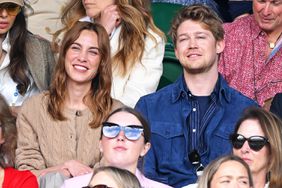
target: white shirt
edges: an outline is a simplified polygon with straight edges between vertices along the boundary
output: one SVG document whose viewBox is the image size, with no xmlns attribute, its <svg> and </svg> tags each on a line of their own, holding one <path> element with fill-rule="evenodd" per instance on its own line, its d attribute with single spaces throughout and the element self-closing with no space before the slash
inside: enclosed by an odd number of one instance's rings
<svg viewBox="0 0 282 188">
<path fill-rule="evenodd" d="M 29 76 L 30 81 L 30 85 L 27 90 L 24 96 L 20 95 L 16 87 L 18 85 L 12 79 L 9 73 L 9 69 L 8 67 L 10 63 L 9 52 L 10 54 L 10 48 L 9 35 L 7 34 L 5 39 L 2 44 L 2 48 L 6 53 L 6 55 L 3 61 L 0 65 L 0 92 L 3 96 L 10 107 L 11 106 L 21 106 L 24 100 L 33 95 L 39 93 L 39 91 L 34 82 L 31 76 Z"/>
<path fill-rule="evenodd" d="M 162 61 L 164 56 L 165 48 L 165 44 L 164 40 L 150 29 L 147 31 L 157 39 L 157 43 L 149 37 L 145 37 L 145 48 L 140 62 L 136 62 L 130 71 L 128 71 L 123 77 L 119 73 L 119 68 L 112 66 L 112 76 L 113 78 L 112 83 L 111 96 L 116 99 L 120 101 L 124 104 L 133 108 L 139 99 L 141 97 L 148 94 L 155 92 L 159 83 L 160 78 L 162 74 L 163 68 Z M 120 50 L 118 49 L 119 43 L 119 38 L 121 31 L 121 26 L 117 26 L 113 31 L 110 36 L 111 55 L 112 57 Z M 80 19 L 80 21 L 93 22 L 93 18 L 85 17 Z"/>
</svg>

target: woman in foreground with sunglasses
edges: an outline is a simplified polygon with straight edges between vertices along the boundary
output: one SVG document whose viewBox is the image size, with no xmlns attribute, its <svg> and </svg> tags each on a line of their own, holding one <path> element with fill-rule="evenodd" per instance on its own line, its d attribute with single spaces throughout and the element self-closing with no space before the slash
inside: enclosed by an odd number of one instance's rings
<svg viewBox="0 0 282 188">
<path fill-rule="evenodd" d="M 0 0 L 0 92 L 4 97 L 11 109 L 14 115 L 16 116 L 23 102 L 29 97 L 44 90 L 48 89 L 55 62 L 51 47 L 48 41 L 43 39 L 28 32 L 24 14 L 24 0 Z"/>
<path fill-rule="evenodd" d="M 242 158 L 249 166 L 251 170 L 254 182 L 254 188 L 264 188 L 268 187 L 273 188 L 282 188 L 282 123 L 280 119 L 271 113 L 261 108 L 249 108 L 245 110 L 245 111 L 241 119 L 237 122 L 235 130 L 235 134 L 231 135 L 231 140 L 233 147 L 233 153 L 238 156 Z"/>
<path fill-rule="evenodd" d="M 124 169 L 128 170 L 136 175 L 142 187 L 159 188 L 170 188 L 167 185 L 148 179 L 137 169 L 138 159 L 144 157 L 150 148 L 150 138 L 151 134 L 149 126 L 143 117 L 137 112 L 133 109 L 128 107 L 123 107 L 114 111 L 110 114 L 106 120 L 102 125 L 102 129 L 100 141 L 100 150 L 103 156 L 100 162 L 94 167 L 107 166 L 113 166 Z M 88 184 L 91 177 L 91 174 L 88 175 L 67 180 L 66 179 L 64 188 L 79 188 Z"/>
<path fill-rule="evenodd" d="M 82 188 L 141 188 L 141 186 L 138 180 L 135 175 L 131 172 L 127 170 L 109 166 L 107 167 L 101 167 L 96 169 L 94 173 L 88 186 Z"/>
</svg>

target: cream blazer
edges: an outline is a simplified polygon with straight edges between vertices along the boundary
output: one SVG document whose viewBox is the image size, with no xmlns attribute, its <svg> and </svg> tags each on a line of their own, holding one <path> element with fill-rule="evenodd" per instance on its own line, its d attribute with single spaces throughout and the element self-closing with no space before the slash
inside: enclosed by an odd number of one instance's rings
<svg viewBox="0 0 282 188">
<path fill-rule="evenodd" d="M 112 97 L 120 101 L 127 106 L 134 107 L 140 97 L 151 93 L 156 91 L 163 69 L 162 61 L 164 56 L 165 46 L 165 41 L 159 36 L 151 30 L 149 28 L 149 32 L 157 39 L 157 43 L 149 37 L 146 37 L 145 42 L 145 50 L 142 57 L 141 62 L 136 63 L 134 67 L 123 77 L 118 74 L 119 71 L 117 67 L 112 67 L 113 71 L 113 76 L 112 89 L 111 93 Z M 112 57 L 117 53 L 118 49 L 118 40 L 120 35 L 121 29 L 120 25 L 112 34 L 110 41 L 111 49 L 111 53 Z"/>
</svg>

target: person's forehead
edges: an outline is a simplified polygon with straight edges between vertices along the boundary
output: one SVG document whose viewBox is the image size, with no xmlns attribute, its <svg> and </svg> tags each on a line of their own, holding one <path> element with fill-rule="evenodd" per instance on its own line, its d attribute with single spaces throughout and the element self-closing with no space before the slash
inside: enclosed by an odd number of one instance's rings
<svg viewBox="0 0 282 188">
<path fill-rule="evenodd" d="M 108 121 L 115 123 L 117 123 L 121 125 L 127 125 L 131 124 L 132 126 L 132 124 L 137 125 L 141 125 L 141 123 L 136 116 L 128 112 L 120 111 L 122 112 L 118 112 L 109 117 Z"/>
<path fill-rule="evenodd" d="M 183 27 L 195 27 L 204 28 L 205 23 L 200 21 L 190 20 L 192 19 L 186 19 L 188 20 L 184 20 L 184 21 L 180 23 L 178 28 Z"/>
<path fill-rule="evenodd" d="M 178 36 L 182 34 L 197 33 L 195 34 L 200 33 L 211 33 L 211 31 L 209 30 L 207 25 L 203 22 L 196 21 L 190 20 L 186 20 L 182 22 L 179 26 L 177 30 L 177 34 Z"/>
<path fill-rule="evenodd" d="M 255 136 L 253 135 L 265 136 L 265 135 L 260 124 L 258 120 L 254 119 L 249 119 L 245 120 L 241 123 L 237 132 L 240 134 L 241 134 L 246 137 Z"/>
<path fill-rule="evenodd" d="M 253 0 L 253 3 L 262 3 L 266 2 L 275 3 L 273 2 L 277 3 L 278 1 L 278 3 L 281 2 L 282 2 L 282 0 Z"/>
</svg>

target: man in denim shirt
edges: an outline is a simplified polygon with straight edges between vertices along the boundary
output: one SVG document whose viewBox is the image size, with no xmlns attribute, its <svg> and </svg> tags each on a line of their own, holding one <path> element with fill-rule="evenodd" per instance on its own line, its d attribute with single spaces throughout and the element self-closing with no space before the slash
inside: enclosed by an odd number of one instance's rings
<svg viewBox="0 0 282 188">
<path fill-rule="evenodd" d="M 224 32 L 221 21 L 215 13 L 207 7 L 198 5 L 194 5 L 183 9 L 176 17 L 172 23 L 171 34 L 175 47 L 175 53 L 183 67 L 183 75 L 174 83 L 154 93 L 141 98 L 137 104 L 136 109 L 141 112 L 151 125 L 152 137 L 151 141 L 152 147 L 146 156 L 144 162 L 144 172 L 147 177 L 170 185 L 174 187 L 181 187 L 196 182 L 198 173 L 212 160 L 220 156 L 231 152 L 231 145 L 229 142 L 229 136 L 233 131 L 236 122 L 244 109 L 249 106 L 256 105 L 255 102 L 233 89 L 229 87 L 217 70 L 219 54 L 223 51 L 225 45 L 223 40 Z"/>
</svg>

